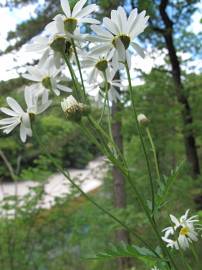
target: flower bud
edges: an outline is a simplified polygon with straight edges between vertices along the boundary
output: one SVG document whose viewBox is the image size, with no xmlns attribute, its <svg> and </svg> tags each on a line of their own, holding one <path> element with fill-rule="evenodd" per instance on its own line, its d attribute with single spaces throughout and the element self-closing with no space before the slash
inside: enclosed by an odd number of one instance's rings
<svg viewBox="0 0 202 270">
<path fill-rule="evenodd" d="M 137 117 L 137 119 L 139 123 L 139 124 L 143 125 L 147 125 L 149 123 L 149 119 L 143 114 L 139 114 Z"/>
<path fill-rule="evenodd" d="M 84 116 L 88 114 L 90 110 L 88 106 L 82 103 L 77 102 L 77 101 L 71 94 L 70 96 L 62 100 L 61 105 L 62 109 L 69 119 L 73 121 L 80 121 L 82 116 Z"/>
</svg>

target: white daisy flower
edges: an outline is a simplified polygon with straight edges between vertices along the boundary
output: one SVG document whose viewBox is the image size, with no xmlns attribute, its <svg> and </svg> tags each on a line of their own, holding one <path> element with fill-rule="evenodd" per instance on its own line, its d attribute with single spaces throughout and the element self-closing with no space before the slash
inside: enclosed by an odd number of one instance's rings
<svg viewBox="0 0 202 270">
<path fill-rule="evenodd" d="M 108 97 L 111 102 L 113 101 L 115 102 L 120 99 L 120 95 L 118 91 L 121 90 L 119 91 L 123 90 L 123 85 L 122 85 L 120 80 L 114 78 L 115 74 L 115 73 L 113 70 L 107 69 L 106 73 L 108 88 Z M 94 97 L 97 102 L 101 103 L 101 102 L 105 97 L 106 93 L 105 92 L 106 88 L 105 90 L 106 83 L 103 76 L 102 76 L 100 81 L 93 83 L 87 87 L 87 91 L 89 95 Z"/>
<path fill-rule="evenodd" d="M 91 13 L 97 10 L 97 5 L 95 4 L 88 5 L 84 7 L 87 1 L 88 0 L 81 0 L 77 2 L 72 11 L 71 10 L 70 5 L 68 0 L 61 0 L 61 6 L 64 13 L 64 15 L 60 14 L 56 15 L 52 22 L 51 22 L 47 25 L 45 29 L 49 32 L 53 34 L 59 33 L 66 34 L 68 38 L 69 37 L 74 37 L 74 39 L 82 39 L 80 33 L 79 29 L 80 25 L 84 23 L 97 24 L 99 23 L 99 21 L 93 18 L 88 17 Z"/>
<path fill-rule="evenodd" d="M 10 97 L 7 97 L 7 101 L 8 105 L 10 108 L 0 108 L 1 111 L 11 117 L 5 118 L 0 120 L 0 129 L 3 129 L 3 133 L 8 134 L 14 130 L 19 124 L 20 126 L 20 137 L 23 143 L 24 142 L 25 142 L 27 138 L 27 136 L 32 136 L 31 123 L 29 113 L 23 111 L 23 110 L 19 104 L 16 100 Z"/>
<path fill-rule="evenodd" d="M 41 66 L 28 67 L 27 69 L 28 73 L 24 74 L 23 73 L 23 77 L 29 80 L 36 82 L 35 87 L 36 88 L 40 89 L 41 91 L 46 89 L 51 90 L 58 96 L 59 94 L 60 96 L 60 91 L 70 92 L 72 91 L 70 88 L 63 85 L 59 84 L 56 77 L 57 77 L 60 71 L 61 70 L 56 69 L 56 67 L 49 61 L 47 64 L 41 67 Z"/>
<path fill-rule="evenodd" d="M 170 215 L 171 222 L 175 225 L 166 228 L 162 231 L 166 233 L 162 239 L 167 243 L 167 247 L 169 247 L 177 249 L 181 248 L 185 250 L 185 249 L 189 248 L 190 243 L 194 241 L 198 241 L 198 235 L 197 228 L 195 223 L 199 223 L 198 216 L 196 216 L 196 215 L 189 218 L 188 217 L 189 210 L 187 210 L 185 214 L 178 219 L 174 216 Z"/>
<path fill-rule="evenodd" d="M 112 51 L 114 57 L 118 57 L 119 61 L 124 62 L 130 58 L 129 49 L 132 48 L 142 57 L 144 57 L 144 51 L 138 44 L 133 41 L 138 35 L 142 33 L 147 26 L 147 22 L 150 17 L 146 16 L 146 11 L 142 11 L 139 15 L 137 9 L 133 9 L 128 18 L 125 11 L 123 7 L 120 7 L 116 10 L 111 10 L 111 18 L 104 17 L 103 22 L 103 26 L 99 26 L 95 25 L 91 26 L 92 30 L 98 35 L 90 37 L 90 39 L 101 43 L 97 48 L 103 50 Z"/>
<path fill-rule="evenodd" d="M 10 97 L 7 97 L 7 103 L 10 108 L 3 108 L 5 107 L 0 108 L 0 111 L 6 114 L 11 117 L 5 118 L 0 120 L 0 129 L 3 129 L 4 134 L 8 134 L 11 132 L 19 125 L 20 125 L 20 137 L 23 143 L 24 142 L 25 142 L 28 136 L 30 137 L 32 136 L 31 121 L 31 115 L 37 115 L 45 111 L 51 104 L 51 102 L 48 97 L 48 91 L 43 91 L 37 90 L 32 86 L 30 87 L 25 87 L 24 96 L 27 107 L 27 109 L 25 112 L 16 100 Z"/>
<path fill-rule="evenodd" d="M 46 61 L 53 61 L 54 65 L 59 69 L 61 65 L 61 57 L 62 59 L 60 52 L 58 52 L 52 49 L 51 46 L 52 43 L 54 39 L 54 35 L 53 37 L 42 36 L 38 36 L 34 38 L 33 38 L 31 43 L 27 44 L 25 47 L 25 51 L 30 52 L 35 52 L 41 54 L 42 56 L 40 60 L 38 65 L 42 67 L 45 63 L 46 65 Z"/>
<path fill-rule="evenodd" d="M 87 17 L 91 14 L 91 13 L 96 11 L 97 9 L 97 5 L 95 4 L 91 4 L 84 7 L 87 1 L 88 0 L 81 0 L 77 2 L 72 11 L 71 12 L 69 1 L 67 0 L 60 0 L 61 6 L 63 11 L 65 15 L 64 23 L 64 27 L 67 32 L 73 33 L 77 26 L 84 23 L 96 24 L 100 22 L 99 21 L 95 19 Z"/>
<path fill-rule="evenodd" d="M 99 52 L 95 49 L 96 50 L 92 49 L 91 51 L 87 53 L 80 50 L 79 53 L 81 57 L 82 60 L 81 61 L 82 66 L 89 70 L 88 71 L 88 76 L 87 81 L 89 84 L 94 83 L 98 80 L 97 79 L 98 75 L 103 73 L 104 72 L 109 68 L 114 70 L 114 74 L 118 69 L 118 65 L 114 67 L 112 62 L 110 61 L 111 59 L 111 55 L 106 53 L 107 52 Z"/>
<path fill-rule="evenodd" d="M 45 89 L 46 90 L 41 91 L 40 89 L 36 89 L 34 85 L 27 87 L 25 87 L 24 96 L 27 107 L 27 113 L 35 115 L 41 114 L 42 113 L 51 105 L 52 101 L 50 100 L 49 99 L 49 91 Z"/>
</svg>

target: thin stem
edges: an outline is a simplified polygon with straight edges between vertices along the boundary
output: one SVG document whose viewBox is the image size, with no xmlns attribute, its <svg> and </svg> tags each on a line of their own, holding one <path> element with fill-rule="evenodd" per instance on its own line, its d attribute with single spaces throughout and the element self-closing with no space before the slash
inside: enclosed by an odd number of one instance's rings
<svg viewBox="0 0 202 270">
<path fill-rule="evenodd" d="M 126 169 L 121 166 L 117 165 L 111 157 L 112 154 L 110 154 L 108 158 L 112 161 L 112 163 L 116 165 L 126 178 L 133 189 L 136 195 L 138 200 L 144 211 L 153 229 L 156 234 L 160 244 L 164 253 L 164 255 L 168 255 L 167 256 L 170 260 L 175 268 L 176 269 L 177 269 L 176 265 L 168 251 L 165 247 L 164 243 L 161 238 L 161 236 L 158 231 L 157 226 L 153 219 L 150 215 L 150 212 L 147 206 L 141 196 L 135 184 L 132 180 L 129 173 L 128 168 Z M 91 118 L 89 118 L 93 125 L 96 125 Z M 102 153 L 103 152 L 103 148 L 101 148 Z M 127 167 L 126 163 L 123 164 Z M 171 266 L 169 265 L 168 265 L 169 267 Z"/>
<path fill-rule="evenodd" d="M 78 68 L 81 81 L 83 92 L 84 102 L 86 99 L 86 95 L 84 83 L 83 77 L 81 69 L 80 60 L 79 62 L 78 54 L 76 48 L 75 43 L 73 39 L 71 39 L 72 44 L 74 53 L 75 54 L 77 66 Z"/>
<path fill-rule="evenodd" d="M 150 183 L 152 198 L 152 213 L 154 210 L 155 205 L 154 188 L 152 176 L 149 160 L 144 142 L 142 133 L 137 118 L 137 113 L 134 99 L 133 94 L 132 85 L 129 68 L 127 62 L 125 64 L 127 76 L 128 78 L 130 95 L 132 103 L 132 105 L 135 117 L 136 124 L 138 132 L 142 146 L 147 166 L 149 179 Z M 157 226 L 154 217 L 151 217 L 148 208 L 145 204 L 135 185 L 134 185 L 130 177 L 128 178 L 135 191 L 139 201 L 143 208 L 145 212 L 147 217 L 150 222 L 153 229 L 156 234 L 163 251 L 164 254 L 167 255 L 175 270 L 177 267 L 172 257 L 165 246 L 165 245 L 157 228 Z"/>
<path fill-rule="evenodd" d="M 149 141 L 151 145 L 152 150 L 154 158 L 155 166 L 157 177 L 159 184 L 161 183 L 160 171 L 159 166 L 158 160 L 157 157 L 155 145 L 152 138 L 151 133 L 149 128 L 147 126 L 146 130 L 148 137 Z"/>
<path fill-rule="evenodd" d="M 65 54 L 64 52 L 62 55 L 62 56 L 69 70 L 70 74 L 71 75 L 75 90 L 76 97 L 79 101 L 80 99 L 80 94 L 79 94 L 77 82 L 74 71 L 72 68 L 71 64 L 68 58 Z"/>
<path fill-rule="evenodd" d="M 120 220 L 115 216 L 105 209 L 95 201 L 86 193 L 81 189 L 79 185 L 78 185 L 73 181 L 68 173 L 59 165 L 58 164 L 52 156 L 48 153 L 48 152 L 44 145 L 43 148 L 45 149 L 43 149 L 46 154 L 52 162 L 58 171 L 62 173 L 69 181 L 72 185 L 74 187 L 89 201 L 94 205 L 100 210 L 111 218 L 117 223 L 123 227 L 129 232 L 133 233 L 138 240 L 140 241 L 152 251 L 155 255 L 159 257 L 159 256 L 153 248 L 136 233 L 128 227 L 125 223 Z M 36 132 L 35 131 L 35 135 L 38 142 L 38 144 L 42 146 L 40 141 Z"/>
<path fill-rule="evenodd" d="M 197 264 L 199 263 L 199 258 L 197 252 L 196 252 L 194 244 L 192 244 L 191 247 L 192 252 L 194 257 Z"/>
<path fill-rule="evenodd" d="M 104 105 L 102 110 L 100 118 L 98 122 L 98 124 L 100 124 L 103 118 L 106 107 L 107 101 L 108 93 L 105 93 L 104 101 Z"/>
<path fill-rule="evenodd" d="M 109 135 L 111 139 L 111 142 L 112 140 L 114 144 L 114 141 L 112 133 L 112 124 L 111 117 L 110 108 L 109 97 L 108 92 L 109 90 L 107 76 L 106 71 L 103 72 L 105 83 L 105 89 L 107 100 L 108 112 L 107 110 L 108 121 L 108 125 Z"/>
<path fill-rule="evenodd" d="M 131 96 L 132 105 L 135 117 L 135 120 L 137 128 L 141 143 L 145 158 L 148 172 L 149 180 L 151 189 L 152 201 L 152 212 L 154 212 L 155 205 L 155 201 L 154 188 L 152 176 L 149 160 L 146 149 L 144 142 L 143 137 L 139 123 L 137 119 L 137 113 L 134 99 L 133 94 L 131 78 L 129 68 L 127 62 L 125 63 L 126 71 L 127 75 L 129 84 L 130 98 Z"/>
</svg>

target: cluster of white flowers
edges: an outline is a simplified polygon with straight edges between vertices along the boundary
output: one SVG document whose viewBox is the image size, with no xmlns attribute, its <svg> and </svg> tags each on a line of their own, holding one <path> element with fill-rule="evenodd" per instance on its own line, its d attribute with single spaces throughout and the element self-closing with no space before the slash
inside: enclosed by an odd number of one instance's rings
<svg viewBox="0 0 202 270">
<path fill-rule="evenodd" d="M 119 90 L 124 90 L 121 81 L 115 76 L 118 70 L 122 69 L 126 63 L 130 66 L 131 58 L 131 53 L 133 49 L 141 56 L 144 57 L 144 51 L 134 40 L 139 34 L 143 32 L 147 25 L 148 17 L 143 10 L 139 15 L 137 9 L 132 10 L 128 17 L 123 7 L 120 7 L 116 10 L 112 10 L 110 18 L 105 17 L 101 22 L 92 17 L 94 12 L 99 11 L 99 7 L 95 4 L 86 5 L 88 0 L 79 0 L 71 10 L 68 0 L 60 0 L 61 6 L 63 13 L 56 15 L 50 23 L 46 26 L 41 34 L 33 39 L 26 47 L 26 52 L 37 52 L 40 58 L 38 64 L 33 67 L 27 67 L 27 72 L 22 76 L 31 81 L 33 85 L 25 87 L 25 100 L 28 108 L 24 111 L 18 103 L 12 98 L 7 98 L 8 105 L 11 109 L 1 107 L 1 111 L 10 117 L 0 120 L 0 127 L 6 135 L 11 132 L 16 126 L 20 125 L 20 138 L 25 143 L 27 136 L 32 136 L 31 122 L 32 116 L 43 112 L 50 106 L 51 102 L 49 99 L 50 94 L 59 96 L 62 91 L 68 93 L 72 92 L 75 99 L 74 91 L 62 83 L 62 72 L 64 69 L 64 63 L 68 61 L 73 68 L 74 74 L 78 73 L 76 64 L 79 58 L 81 69 L 86 72 L 85 85 L 87 94 L 95 97 L 95 101 L 103 100 L 107 92 L 109 100 L 115 101 L 120 98 Z M 90 34 L 85 34 L 81 29 L 82 24 L 89 24 L 94 33 Z M 67 107 L 68 98 L 63 104 Z"/>
<path fill-rule="evenodd" d="M 184 250 L 188 248 L 191 243 L 198 240 L 198 231 L 199 227 L 198 222 L 199 222 L 198 217 L 197 215 L 190 217 L 188 217 L 189 211 L 188 209 L 185 214 L 180 217 L 178 220 L 175 216 L 171 215 L 170 216 L 171 221 L 173 224 L 173 226 L 169 226 L 162 231 L 166 234 L 161 238 L 167 243 L 167 247 L 169 247 L 174 248 L 178 250 L 180 248 Z"/>
</svg>

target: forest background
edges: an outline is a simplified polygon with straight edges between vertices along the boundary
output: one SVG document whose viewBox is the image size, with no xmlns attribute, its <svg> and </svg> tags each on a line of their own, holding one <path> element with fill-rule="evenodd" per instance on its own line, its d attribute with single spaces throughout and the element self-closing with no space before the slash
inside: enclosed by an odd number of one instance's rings
<svg viewBox="0 0 202 270">
<path fill-rule="evenodd" d="M 175 181 L 169 194 L 166 210 L 162 212 L 162 224 L 158 224 L 164 229 L 166 217 L 171 213 L 179 216 L 188 208 L 202 216 L 202 187 L 201 183 L 202 137 L 201 107 L 202 97 L 202 66 L 201 62 L 202 52 L 202 34 L 199 14 L 197 24 L 193 24 L 193 19 L 202 9 L 200 0 L 152 0 L 117 1 L 93 0 L 88 2 L 98 4 L 102 7 L 97 14 L 97 18 L 109 15 L 109 11 L 121 5 L 128 11 L 135 7 L 140 11 L 145 9 L 150 16 L 149 26 L 139 41 L 145 48 L 147 52 L 147 59 L 139 67 L 135 58 L 133 66 L 134 84 L 133 90 L 136 96 L 136 100 L 138 113 L 144 113 L 150 120 L 149 127 L 155 143 L 159 163 L 165 179 L 173 177 Z M 0 222 L 0 264 L 3 270 L 13 269 L 68 270 L 81 269 L 85 270 L 118 269 L 126 269 L 134 267 L 142 270 L 147 268 L 138 260 L 86 260 L 97 253 L 106 250 L 112 244 L 122 241 L 133 243 L 134 239 L 88 202 L 84 200 L 73 200 L 77 192 L 73 188 L 71 195 L 62 200 L 58 200 L 54 208 L 47 211 L 38 211 L 37 216 L 28 214 L 16 221 L 9 220 Z M 83 168 L 100 154 L 96 146 L 84 137 L 79 127 L 73 123 L 66 120 L 62 112 L 55 106 L 43 115 L 37 123 L 37 130 L 42 142 L 48 142 L 49 150 L 55 161 L 65 168 Z M 57 172 L 54 166 L 45 153 L 43 153 L 34 137 L 24 145 L 15 133 L 10 136 L 4 136 L 1 132 L 0 143 L 0 178 L 2 182 L 30 180 L 34 180 L 42 183 L 51 175 Z M 129 227 L 137 229 L 140 234 L 153 241 L 153 236 L 148 229 L 148 224 L 129 187 L 124 182 L 121 175 L 110 166 L 102 186 L 96 193 L 95 198 L 102 205 L 113 211 L 120 218 L 126 220 Z M 14 14 L 18 9 L 35 5 L 35 10 L 33 16 L 26 20 L 22 19 L 14 31 L 9 32 L 7 38 L 7 46 L 0 52 L 1 56 L 12 55 L 15 62 L 15 57 L 24 45 L 41 32 L 44 27 L 60 10 L 60 1 L 49 0 L 40 2 L 33 0 L 8 0 L 1 3 L 2 8 L 8 7 Z M 125 95 L 123 103 L 114 105 L 114 137 L 120 140 L 131 168 L 132 173 L 143 193 L 148 194 L 145 183 L 146 171 L 144 159 L 128 101 L 129 97 Z M 21 75 L 24 68 L 16 61 L 14 78 L 7 80 L 0 78 L 0 106 L 5 106 L 5 98 L 11 96 L 22 102 L 22 87 L 28 83 Z M 37 190 L 35 200 L 30 207 L 34 208 L 41 190 Z M 57 105 L 64 95 L 56 97 L 53 104 Z M 100 110 L 96 107 L 94 114 L 99 116 Z M 36 63 L 38 59 L 32 59 L 28 64 Z M 200 264 L 193 269 L 200 270 Z M 70 1 L 73 6 L 76 1 Z M 152 148 L 149 153 L 152 158 Z M 146 138 L 149 150 L 149 142 Z M 190 256 L 190 262 L 194 259 Z"/>
</svg>

